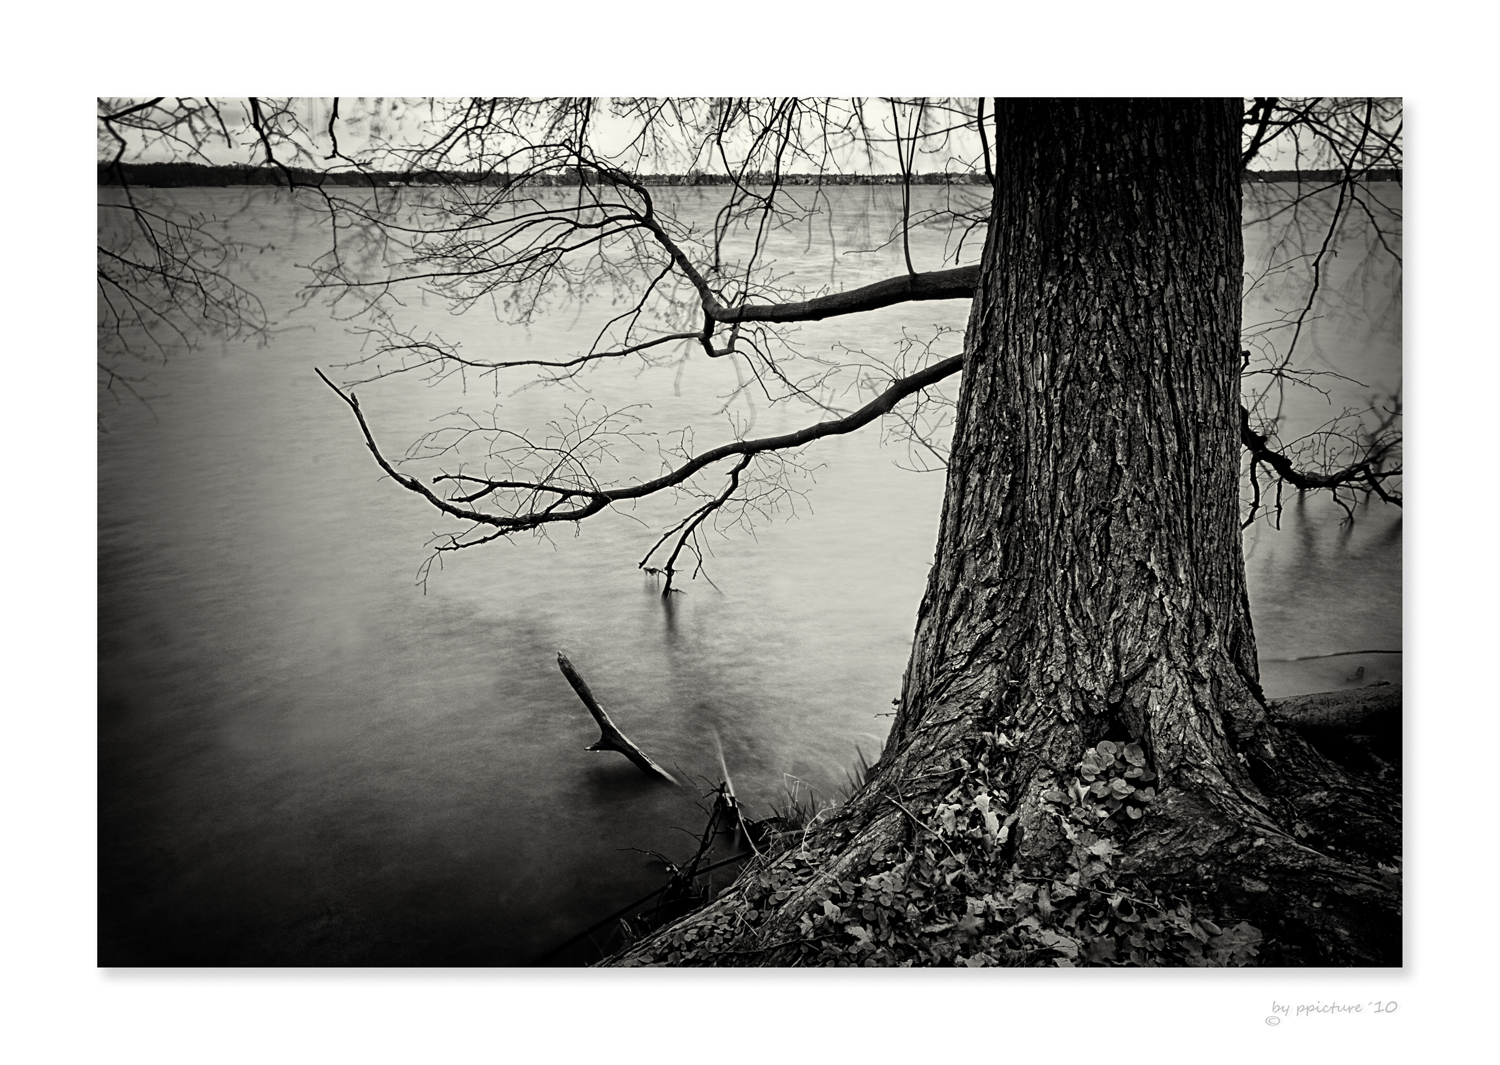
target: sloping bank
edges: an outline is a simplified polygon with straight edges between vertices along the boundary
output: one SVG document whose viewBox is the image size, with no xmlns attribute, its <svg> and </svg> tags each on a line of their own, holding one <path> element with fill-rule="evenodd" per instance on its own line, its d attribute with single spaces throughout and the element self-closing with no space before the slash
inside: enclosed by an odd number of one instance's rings
<svg viewBox="0 0 1500 1065">
<path fill-rule="evenodd" d="M 1159 792 L 1140 745 L 1101 740 L 1045 795 L 1050 816 L 1065 845 L 1057 869 L 1032 871 L 1015 862 L 1025 830 L 1013 814 L 1002 822 L 1012 738 L 1003 731 L 984 734 L 924 779 L 901 778 L 884 758 L 848 802 L 821 815 L 789 849 L 752 860 L 732 886 L 707 905 L 652 934 L 604 963 L 609 965 L 970 966 L 1369 964 L 1363 957 L 1332 958 L 1303 932 L 1279 927 L 1270 882 L 1241 884 L 1238 891 L 1202 890 L 1202 876 L 1163 877 L 1132 855 L 1172 793 Z M 1288 738 L 1298 737 L 1399 808 L 1401 793 L 1401 686 L 1381 685 L 1272 702 L 1269 715 Z M 1400 853 L 1365 855 L 1364 874 L 1379 890 L 1399 893 Z M 1399 912 L 1386 937 L 1400 944 Z M 1245 898 L 1261 897 L 1262 905 L 1244 906 Z"/>
</svg>

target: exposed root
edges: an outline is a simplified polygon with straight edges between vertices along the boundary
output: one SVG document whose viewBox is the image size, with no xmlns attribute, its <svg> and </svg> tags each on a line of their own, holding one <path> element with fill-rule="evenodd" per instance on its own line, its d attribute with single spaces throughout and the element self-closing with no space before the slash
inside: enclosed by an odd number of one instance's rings
<svg viewBox="0 0 1500 1065">
<path fill-rule="evenodd" d="M 615 964 L 844 965 L 1400 965 L 1399 802 L 1378 782 L 1329 761 L 1296 735 L 1266 726 L 1276 757 L 1249 761 L 1245 774 L 1272 784 L 1267 795 L 1226 782 L 1220 789 L 1186 781 L 1160 790 L 1141 745 L 1100 742 L 1066 773 L 1039 770 L 1006 729 L 1009 719 L 981 733 L 958 722 L 940 728 L 967 731 L 967 742 L 942 741 L 947 759 L 891 757 L 844 806 L 830 812 L 789 852 L 751 861 L 735 885 L 704 909 L 655 934 L 615 960 Z"/>
</svg>

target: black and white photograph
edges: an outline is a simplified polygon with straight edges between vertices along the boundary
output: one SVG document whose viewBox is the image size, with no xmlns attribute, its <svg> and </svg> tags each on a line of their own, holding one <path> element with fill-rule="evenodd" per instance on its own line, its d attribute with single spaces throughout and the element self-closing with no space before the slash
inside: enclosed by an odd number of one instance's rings
<svg viewBox="0 0 1500 1065">
<path fill-rule="evenodd" d="M 25 9 L 14 15 L 6 182 L 11 201 L 11 635 L 7 690 L 6 1060 L 261 1063 L 883 1058 L 963 1063 L 1082 1054 L 1282 1062 L 1468 1060 L 1489 1012 L 1488 710 L 1496 589 L 1485 404 L 1500 386 L 1492 357 L 1486 21 L 1381 4 L 1265 10 L 1184 5 L 610 5 L 208 9 L 169 3 L 145 10 Z"/>
<path fill-rule="evenodd" d="M 98 102 L 98 964 L 107 967 L 1396 967 L 1402 965 L 1403 102 L 1396 97 L 748 97 L 248 97 L 101 97 Z"/>
</svg>

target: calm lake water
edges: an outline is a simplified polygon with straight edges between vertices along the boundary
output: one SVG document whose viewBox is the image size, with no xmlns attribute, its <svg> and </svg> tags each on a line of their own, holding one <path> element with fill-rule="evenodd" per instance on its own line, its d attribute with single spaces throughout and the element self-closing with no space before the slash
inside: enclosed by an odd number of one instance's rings
<svg viewBox="0 0 1500 1065">
<path fill-rule="evenodd" d="M 151 377 L 152 411 L 132 403 L 104 408 L 109 431 L 99 437 L 100 963 L 107 965 L 500 965 L 524 963 L 663 882 L 647 850 L 685 859 L 703 822 L 701 794 L 718 776 L 720 750 L 751 813 L 763 813 L 791 778 L 834 793 L 860 749 L 873 755 L 888 727 L 935 538 L 942 476 L 898 470 L 907 453 L 870 431 L 818 443 L 806 499 L 753 532 L 712 537 L 708 573 L 667 604 L 635 564 L 673 511 L 669 502 L 447 557 L 423 590 L 413 581 L 442 516 L 378 474 L 345 407 L 314 376 L 355 356 L 360 341 L 318 306 L 296 310 L 297 269 L 322 249 L 317 223 L 275 190 L 169 190 L 173 201 L 228 218 L 241 240 L 268 248 L 248 262 L 248 282 L 265 297 L 279 328 L 267 346 L 224 344 L 177 354 Z M 1365 511 L 1351 530 L 1327 501 L 1289 499 L 1278 530 L 1260 523 L 1245 534 L 1251 595 L 1267 693 L 1278 696 L 1400 677 L 1399 655 L 1292 659 L 1401 645 L 1400 512 Z M 1303 430 L 1400 383 L 1400 298 L 1388 275 L 1345 254 L 1323 284 L 1334 296 L 1300 342 L 1317 366 L 1363 382 L 1287 399 L 1284 424 Z M 881 248 L 901 207 L 897 189 L 840 188 L 814 230 L 780 234 L 777 264 L 809 282 L 851 286 L 900 272 L 900 245 Z M 596 399 L 651 403 L 645 425 L 662 430 L 694 424 L 699 448 L 730 439 L 722 397 L 735 386 L 729 361 L 695 358 L 677 370 L 606 369 L 581 381 Z M 501 394 L 394 378 L 357 390 L 377 435 L 395 453 L 455 406 L 500 406 L 507 424 L 537 428 L 585 395 L 544 388 Z M 523 330 L 415 300 L 411 320 L 462 339 L 471 353 L 570 350 L 599 309 L 551 314 Z M 964 324 L 966 304 L 934 302 L 804 328 L 802 350 L 825 353 L 835 340 L 889 357 L 899 336 Z M 693 788 L 654 786 L 618 755 L 585 753 L 598 731 L 554 665 L 564 647 L 626 733 Z M 1295 288 L 1275 279 L 1251 295 L 1247 323 L 1295 307 Z M 804 409 L 755 409 L 754 436 L 816 421 Z M 937 267 L 948 234 L 924 229 L 912 241 L 917 267 Z M 681 189 L 679 211 L 707 223 L 718 194 Z M 1247 230 L 1247 270 L 1278 247 L 1267 226 Z M 1247 218 L 1282 193 L 1254 189 Z M 1399 205 L 1399 185 L 1377 193 Z"/>
</svg>

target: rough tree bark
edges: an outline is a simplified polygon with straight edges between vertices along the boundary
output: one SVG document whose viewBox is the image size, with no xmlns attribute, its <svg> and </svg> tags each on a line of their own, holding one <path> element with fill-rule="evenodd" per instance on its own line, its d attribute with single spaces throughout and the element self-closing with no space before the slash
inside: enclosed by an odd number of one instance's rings
<svg viewBox="0 0 1500 1065">
<path fill-rule="evenodd" d="M 826 904 L 828 883 L 860 884 L 935 842 L 941 801 L 983 760 L 1005 827 L 990 842 L 1018 881 L 1056 882 L 1076 841 L 1058 811 L 1057 794 L 1100 740 L 1139 744 L 1158 780 L 1148 812 L 1117 835 L 1119 884 L 1156 898 L 1194 898 L 1220 918 L 1250 922 L 1264 934 L 1262 964 L 1400 964 L 1399 888 L 1376 865 L 1400 861 L 1399 805 L 1375 784 L 1339 767 L 1269 716 L 1261 689 L 1246 590 L 1239 523 L 1240 101 L 1012 101 L 995 114 L 996 198 L 966 343 L 963 380 L 936 555 L 918 617 L 912 656 L 886 752 L 861 790 L 835 815 L 814 825 L 797 853 L 810 874 L 782 879 L 759 863 L 710 909 L 635 946 L 624 962 L 669 960 L 685 929 L 722 929 L 725 916 L 744 916 L 756 876 L 780 889 L 755 903 L 754 917 L 691 960 L 784 963 L 808 957 L 809 911 Z"/>
</svg>

